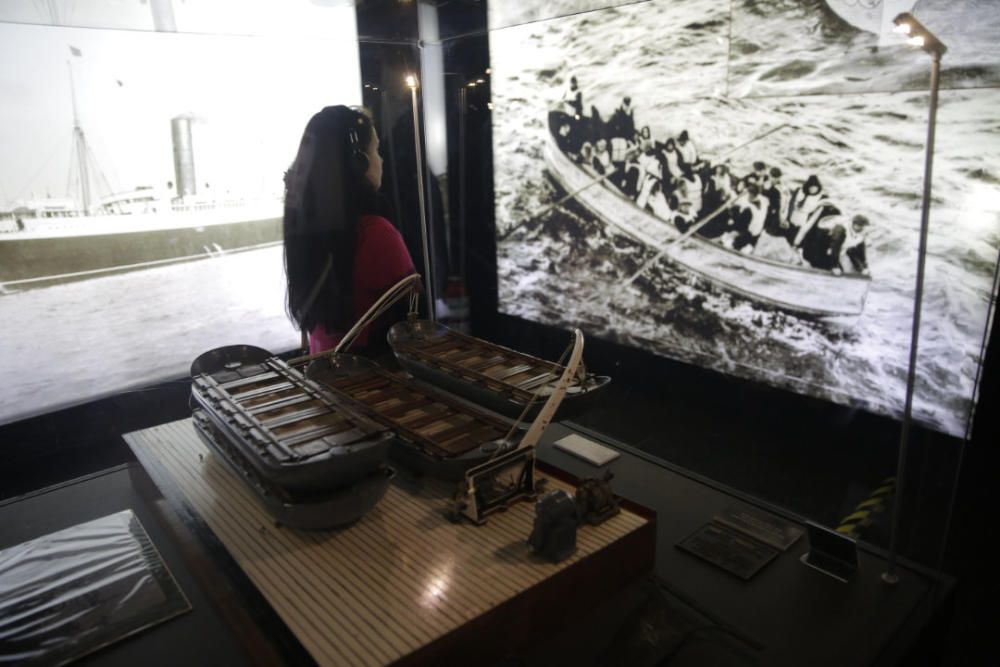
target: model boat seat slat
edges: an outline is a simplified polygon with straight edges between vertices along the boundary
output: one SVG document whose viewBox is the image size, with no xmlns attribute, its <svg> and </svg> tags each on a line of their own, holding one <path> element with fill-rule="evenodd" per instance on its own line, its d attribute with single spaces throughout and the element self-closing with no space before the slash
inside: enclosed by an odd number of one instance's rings
<svg viewBox="0 0 1000 667">
<path fill-rule="evenodd" d="M 214 374 L 211 376 L 221 387 L 234 396 L 246 391 L 254 386 L 275 381 L 285 381 L 277 372 L 266 370 L 266 366 L 261 368 L 265 368 L 265 372 L 255 375 L 243 376 L 235 380 L 227 381 L 217 378 Z"/>
<path fill-rule="evenodd" d="M 517 387 L 526 391 L 530 391 L 535 389 L 546 382 L 551 381 L 556 381 L 559 377 L 551 372 L 547 372 L 526 379 L 518 382 Z"/>
<path fill-rule="evenodd" d="M 446 443 L 453 438 L 464 435 L 468 435 L 468 420 L 463 420 L 458 424 L 453 426 L 445 430 L 435 434 L 435 441 L 441 443 Z"/>
<path fill-rule="evenodd" d="M 275 428 L 288 425 L 297 422 L 310 419 L 328 412 L 326 406 L 316 406 L 315 405 L 290 413 L 283 413 L 271 418 L 261 420 L 262 424 L 269 428 Z M 261 417 L 260 413 L 254 416 Z"/>
<path fill-rule="evenodd" d="M 344 430 L 339 422 L 331 424 L 327 423 L 314 426 L 297 431 L 294 435 L 290 434 L 285 435 L 281 441 L 285 444 L 293 447 L 298 444 L 323 438 L 329 435 L 341 432 Z M 300 458 L 300 453 L 294 452 L 295 458 Z"/>
<path fill-rule="evenodd" d="M 420 397 L 413 401 L 395 406 L 391 408 L 379 411 L 386 417 L 392 419 L 399 419 L 411 411 L 423 409 L 432 404 L 434 402 L 424 397 Z"/>
<path fill-rule="evenodd" d="M 407 393 L 405 389 L 397 386 L 388 385 L 371 392 L 359 395 L 366 403 L 374 407 L 393 400 L 400 401 L 406 397 L 413 401 L 412 394 Z"/>
<path fill-rule="evenodd" d="M 467 425 L 465 434 L 456 434 L 451 429 L 441 432 L 433 440 L 434 446 L 445 451 L 460 454 L 479 448 L 500 438 L 504 435 L 505 431 L 491 426 L 482 426 L 475 428 L 471 425 Z"/>
<path fill-rule="evenodd" d="M 420 411 L 424 414 L 416 418 L 402 418 L 398 421 L 412 431 L 418 431 L 426 426 L 439 421 L 449 415 L 454 413 L 449 406 L 441 404 L 433 404 L 430 408 Z"/>
<path fill-rule="evenodd" d="M 450 451 L 462 452 L 477 446 L 482 443 L 495 440 L 503 435 L 503 432 L 491 427 L 486 426 L 459 437 L 449 439 L 448 441 L 437 443 L 440 448 Z"/>
<path fill-rule="evenodd" d="M 535 366 L 528 364 L 522 364 L 511 368 L 506 369 L 501 372 L 488 375 L 494 379 L 502 381 L 535 368 Z"/>
<path fill-rule="evenodd" d="M 453 337 L 449 338 L 427 339 L 419 341 L 415 341 L 414 345 L 420 349 L 429 353 L 442 354 L 454 349 L 463 347 L 466 342 Z"/>
<path fill-rule="evenodd" d="M 472 360 L 481 357 L 483 352 L 482 348 L 464 347 L 464 348 L 447 352 L 439 356 L 446 359 L 450 362 L 463 365 Z"/>
<path fill-rule="evenodd" d="M 292 390 L 296 388 L 294 384 L 275 377 L 274 381 L 248 385 L 237 392 L 231 391 L 226 386 L 218 385 L 224 390 L 235 400 L 241 404 L 263 396 L 269 396 L 277 392 L 285 390 Z"/>
<path fill-rule="evenodd" d="M 491 367 L 503 364 L 508 358 L 502 354 L 496 354 L 490 356 L 481 362 L 468 366 L 468 369 L 477 372 L 484 372 L 490 369 Z"/>
<path fill-rule="evenodd" d="M 328 386 L 333 386 L 340 390 L 353 393 L 367 391 L 375 388 L 387 386 L 391 380 L 383 376 L 366 374 L 358 377 L 339 378 L 327 382 Z"/>
<path fill-rule="evenodd" d="M 273 410 L 301 404 L 305 402 L 314 401 L 313 397 L 297 392 L 288 392 L 274 400 L 262 400 L 252 403 L 247 402 L 241 403 L 241 406 L 255 416 L 260 414 L 269 412 Z"/>
</svg>

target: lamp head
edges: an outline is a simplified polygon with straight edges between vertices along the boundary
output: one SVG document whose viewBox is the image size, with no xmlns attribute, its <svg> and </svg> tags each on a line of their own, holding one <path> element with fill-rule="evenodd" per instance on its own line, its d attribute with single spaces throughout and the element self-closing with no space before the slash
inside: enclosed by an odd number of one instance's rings
<svg viewBox="0 0 1000 667">
<path fill-rule="evenodd" d="M 408 88 L 413 89 L 417 88 L 417 82 L 416 77 L 412 74 L 407 74 L 405 78 L 405 82 Z"/>
<path fill-rule="evenodd" d="M 946 46 L 911 14 L 905 12 L 896 16 L 894 20 L 895 27 L 894 32 L 909 36 L 908 43 L 914 46 L 918 46 L 934 57 L 939 59 L 947 50 Z"/>
</svg>

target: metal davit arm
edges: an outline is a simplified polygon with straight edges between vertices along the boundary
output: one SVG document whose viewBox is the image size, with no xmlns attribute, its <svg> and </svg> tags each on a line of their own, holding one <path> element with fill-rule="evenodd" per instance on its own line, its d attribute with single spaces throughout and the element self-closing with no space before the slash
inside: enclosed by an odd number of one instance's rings
<svg viewBox="0 0 1000 667">
<path fill-rule="evenodd" d="M 574 342 L 572 352 L 555 389 L 546 401 L 520 443 L 519 448 L 531 447 L 535 446 L 550 423 L 554 415 L 565 396 L 570 383 L 575 376 L 577 371 L 581 364 L 584 344 L 584 337 L 580 329 L 574 329 Z"/>
<path fill-rule="evenodd" d="M 415 294 L 422 275 L 414 273 L 405 277 L 389 288 L 383 294 L 353 326 L 343 337 L 337 346 L 332 350 L 326 350 L 314 354 L 297 357 L 287 362 L 291 366 L 297 366 L 322 357 L 335 355 L 347 349 L 356 337 L 363 329 L 400 300 L 403 296 Z M 411 313 L 416 306 L 411 300 Z"/>
<path fill-rule="evenodd" d="M 519 499 L 534 496 L 536 490 L 534 473 L 535 447 L 554 416 L 581 364 L 584 341 L 582 331 L 575 329 L 572 351 L 555 389 L 548 398 L 517 447 L 511 450 L 498 449 L 496 455 L 488 461 L 467 470 L 454 499 L 454 516 L 464 516 L 477 524 L 484 523 L 487 515 L 505 507 Z M 508 433 L 505 442 L 511 437 Z"/>
</svg>

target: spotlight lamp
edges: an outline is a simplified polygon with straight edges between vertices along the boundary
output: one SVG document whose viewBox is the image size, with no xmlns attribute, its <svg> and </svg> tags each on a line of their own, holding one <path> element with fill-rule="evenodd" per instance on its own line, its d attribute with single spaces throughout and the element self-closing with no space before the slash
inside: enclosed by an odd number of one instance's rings
<svg viewBox="0 0 1000 667">
<path fill-rule="evenodd" d="M 424 175 L 425 168 L 423 151 L 421 145 L 420 105 L 418 103 L 417 90 L 419 82 L 414 73 L 408 73 L 405 77 L 405 84 L 410 89 L 413 120 L 414 147 L 417 164 L 417 188 L 420 218 L 421 241 L 423 253 L 423 274 L 428 277 L 425 283 L 426 296 L 428 309 L 428 317 L 432 323 L 436 321 L 435 293 L 433 277 L 435 273 L 429 250 L 430 244 L 430 230 L 428 226 L 426 214 Z"/>
<path fill-rule="evenodd" d="M 893 504 L 887 567 L 881 578 L 888 584 L 895 584 L 900 580 L 896 570 L 899 537 L 902 513 L 901 508 L 906 486 L 908 456 L 912 418 L 912 407 L 915 388 L 925 269 L 928 243 L 929 215 L 931 203 L 932 180 L 940 65 L 946 46 L 909 13 L 901 13 L 894 20 L 896 27 L 893 31 L 910 36 L 908 43 L 920 47 L 932 56 L 929 89 L 930 94 L 927 138 L 925 150 L 924 177 L 914 299 L 914 306 L 903 417 L 900 435 L 895 500 Z"/>
<path fill-rule="evenodd" d="M 934 35 L 914 17 L 909 13 L 901 13 L 894 18 L 894 32 L 909 36 L 907 42 L 911 45 L 920 47 L 935 58 L 939 59 L 947 51 L 947 47 Z"/>
</svg>

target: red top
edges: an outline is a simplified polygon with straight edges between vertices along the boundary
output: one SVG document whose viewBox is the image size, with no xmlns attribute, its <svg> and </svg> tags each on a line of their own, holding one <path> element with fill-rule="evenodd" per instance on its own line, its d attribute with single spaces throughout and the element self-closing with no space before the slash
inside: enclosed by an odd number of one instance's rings
<svg viewBox="0 0 1000 667">
<path fill-rule="evenodd" d="M 389 221 L 379 216 L 367 215 L 361 218 L 358 233 L 353 274 L 354 317 L 356 321 L 394 284 L 416 270 L 401 235 Z M 346 332 L 329 332 L 323 324 L 317 324 L 310 333 L 310 354 L 335 348 Z M 370 324 L 357 335 L 351 347 L 365 347 L 368 342 Z"/>
</svg>

